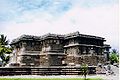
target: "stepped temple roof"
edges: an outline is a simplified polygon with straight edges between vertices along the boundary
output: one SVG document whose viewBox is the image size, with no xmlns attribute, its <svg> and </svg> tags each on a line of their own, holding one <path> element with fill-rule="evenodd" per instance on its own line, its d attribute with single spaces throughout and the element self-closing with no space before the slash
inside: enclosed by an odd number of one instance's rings
<svg viewBox="0 0 120 80">
<path fill-rule="evenodd" d="M 31 40 L 40 41 L 41 39 L 42 38 L 38 36 L 28 35 L 21 35 L 21 36 L 13 40 L 11 43 L 12 44 L 16 43 L 23 40 Z"/>
<path fill-rule="evenodd" d="M 76 37 L 82 37 L 89 38 L 93 38 L 102 40 L 106 39 L 101 37 L 91 35 L 81 34 L 77 31 L 77 32 L 70 33 L 65 35 L 65 39 Z"/>
<path fill-rule="evenodd" d="M 41 37 L 42 40 L 51 38 L 54 39 L 64 39 L 64 35 L 54 34 L 53 34 L 50 33 L 46 34 L 42 36 Z"/>
<path fill-rule="evenodd" d="M 30 40 L 39 41 L 47 39 L 68 39 L 76 37 L 80 37 L 91 38 L 97 39 L 105 41 L 105 38 L 91 35 L 81 34 L 77 31 L 78 32 L 75 32 L 63 35 L 57 34 L 53 34 L 49 33 L 42 36 L 38 36 L 28 35 L 23 35 L 15 39 L 10 43 L 13 44 L 14 44 L 20 41 L 25 40 Z"/>
</svg>

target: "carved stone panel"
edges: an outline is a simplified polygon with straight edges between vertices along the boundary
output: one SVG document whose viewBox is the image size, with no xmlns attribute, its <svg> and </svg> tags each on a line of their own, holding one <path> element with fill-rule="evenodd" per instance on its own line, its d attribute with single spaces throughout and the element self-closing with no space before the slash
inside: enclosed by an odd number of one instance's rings
<svg viewBox="0 0 120 80">
<path fill-rule="evenodd" d="M 40 66 L 40 62 L 39 59 L 40 59 L 39 55 L 23 55 L 21 61 L 21 66 Z"/>
</svg>

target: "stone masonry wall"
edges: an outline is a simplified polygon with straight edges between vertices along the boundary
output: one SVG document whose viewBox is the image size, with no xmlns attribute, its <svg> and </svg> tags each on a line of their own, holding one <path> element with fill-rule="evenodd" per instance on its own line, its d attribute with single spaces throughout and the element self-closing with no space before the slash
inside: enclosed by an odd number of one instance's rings
<svg viewBox="0 0 120 80">
<path fill-rule="evenodd" d="M 78 64 L 82 65 L 83 64 L 88 64 L 90 66 L 97 66 L 98 63 L 102 63 L 101 64 L 105 63 L 105 59 L 104 56 L 101 56 L 97 55 L 99 56 L 94 55 L 96 56 L 90 55 L 82 55 L 80 56 L 67 56 L 66 62 L 69 66 L 70 63 L 74 63 L 74 65 Z"/>
<path fill-rule="evenodd" d="M 22 55 L 21 66 L 39 66 L 40 64 L 39 59 L 40 59 L 39 55 L 24 55 L 23 57 Z M 23 64 L 22 65 L 22 63 L 23 63 Z"/>
</svg>

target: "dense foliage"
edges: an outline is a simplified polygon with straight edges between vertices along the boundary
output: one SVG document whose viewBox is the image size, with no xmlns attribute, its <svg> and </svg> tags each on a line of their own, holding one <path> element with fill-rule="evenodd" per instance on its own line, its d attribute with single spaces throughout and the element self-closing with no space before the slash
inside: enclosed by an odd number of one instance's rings
<svg viewBox="0 0 120 80">
<path fill-rule="evenodd" d="M 116 63 L 120 62 L 119 61 L 119 55 L 116 49 L 113 49 L 111 53 L 110 54 L 110 60 L 111 64 Z"/>
<path fill-rule="evenodd" d="M 12 49 L 8 46 L 8 42 L 7 37 L 2 34 L 1 36 L 0 34 L 0 56 L 1 62 L 1 66 L 4 66 L 8 63 L 9 59 L 9 55 L 6 54 L 10 54 L 12 51 Z"/>
</svg>

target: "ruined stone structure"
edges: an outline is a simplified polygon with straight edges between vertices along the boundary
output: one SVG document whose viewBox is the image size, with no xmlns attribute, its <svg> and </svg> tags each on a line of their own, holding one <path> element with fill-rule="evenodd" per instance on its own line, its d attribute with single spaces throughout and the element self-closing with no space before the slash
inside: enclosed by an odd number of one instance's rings
<svg viewBox="0 0 120 80">
<path fill-rule="evenodd" d="M 39 67 L 62 66 L 76 66 L 84 64 L 88 64 L 90 66 L 95 66 L 99 63 L 103 64 L 107 62 L 109 60 L 108 55 L 109 57 L 109 50 L 110 46 L 103 43 L 106 41 L 105 39 L 101 37 L 93 36 L 89 35 L 81 34 L 78 32 L 73 32 L 75 33 L 65 34 L 67 35 L 50 34 L 51 33 L 41 36 L 39 36 L 23 35 L 16 39 L 15 39 L 11 42 L 11 46 L 14 48 L 13 53 L 11 56 L 11 60 L 9 64 L 11 66 L 20 66 Z"/>
</svg>

